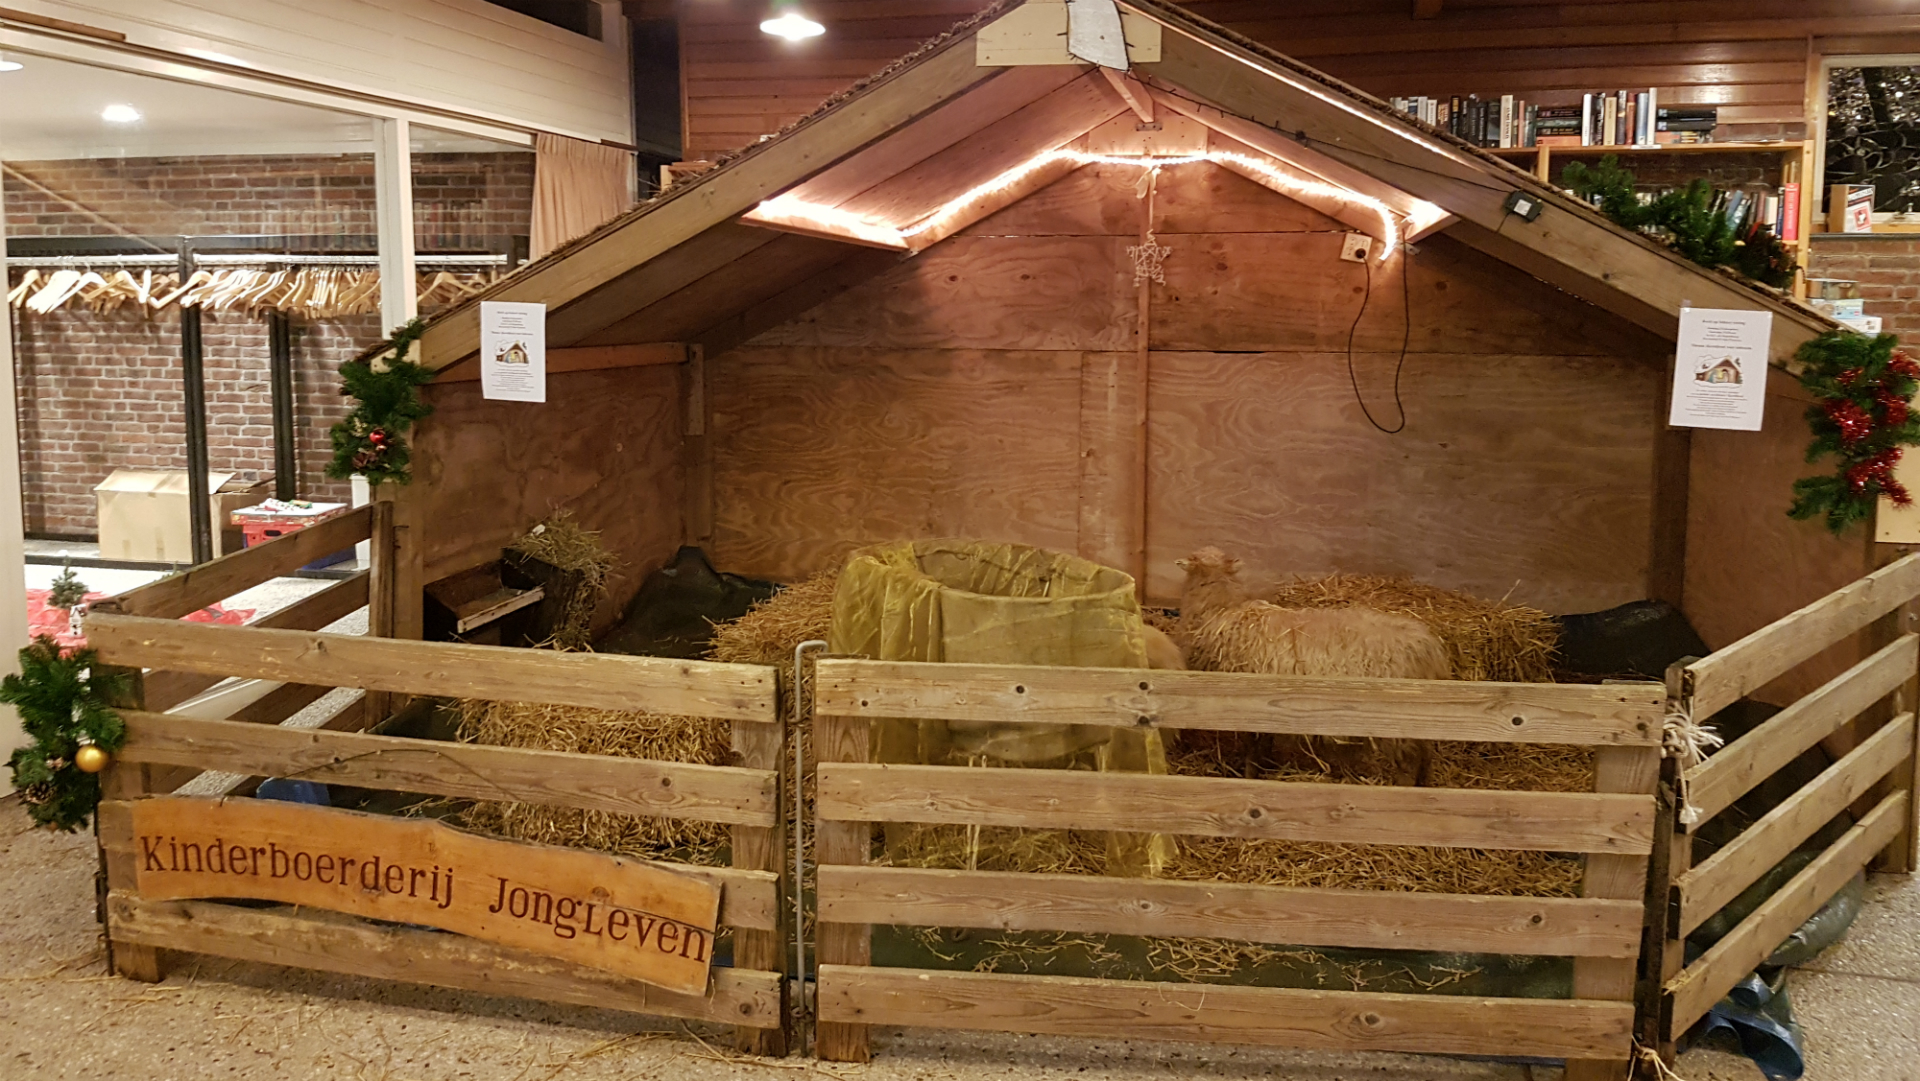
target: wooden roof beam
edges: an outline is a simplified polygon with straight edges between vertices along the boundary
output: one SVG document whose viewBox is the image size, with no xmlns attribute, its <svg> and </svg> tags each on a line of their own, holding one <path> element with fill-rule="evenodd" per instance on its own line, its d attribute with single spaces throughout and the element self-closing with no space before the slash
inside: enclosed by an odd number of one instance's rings
<svg viewBox="0 0 1920 1081">
<path fill-rule="evenodd" d="M 1141 122 L 1150 124 L 1155 122 L 1153 103 L 1143 84 L 1124 73 L 1110 68 L 1100 67 L 1099 72 L 1128 107 L 1132 109 Z"/>
<path fill-rule="evenodd" d="M 860 196 L 966 140 L 1074 84 L 1096 78 L 1080 65 L 1013 67 L 805 181 L 789 193 L 804 201 L 837 207 Z"/>
<path fill-rule="evenodd" d="M 974 35 L 959 36 L 773 141 L 762 145 L 648 207 L 618 219 L 552 257 L 540 260 L 485 294 L 488 300 L 546 303 L 551 310 L 567 305 L 719 224 L 731 221 L 804 178 L 818 173 L 1002 72 L 976 65 Z M 440 369 L 478 352 L 480 308 L 476 299 L 455 308 L 430 322 L 418 346 L 421 363 Z"/>
<path fill-rule="evenodd" d="M 1413 0 L 1413 8 L 1412 17 L 1417 20 L 1428 20 L 1437 18 L 1441 14 L 1443 7 L 1443 0 Z"/>
</svg>

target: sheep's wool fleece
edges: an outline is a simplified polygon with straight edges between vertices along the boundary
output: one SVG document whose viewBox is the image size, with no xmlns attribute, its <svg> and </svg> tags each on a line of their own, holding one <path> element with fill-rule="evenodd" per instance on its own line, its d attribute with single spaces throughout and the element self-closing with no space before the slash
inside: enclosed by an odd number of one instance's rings
<svg viewBox="0 0 1920 1081">
<path fill-rule="evenodd" d="M 1450 679 L 1453 674 L 1443 645 L 1424 625 L 1411 618 L 1357 607 L 1344 609 L 1283 609 L 1261 601 L 1202 618 L 1191 633 L 1190 660 L 1195 668 L 1207 670 L 1392 678 Z"/>
</svg>

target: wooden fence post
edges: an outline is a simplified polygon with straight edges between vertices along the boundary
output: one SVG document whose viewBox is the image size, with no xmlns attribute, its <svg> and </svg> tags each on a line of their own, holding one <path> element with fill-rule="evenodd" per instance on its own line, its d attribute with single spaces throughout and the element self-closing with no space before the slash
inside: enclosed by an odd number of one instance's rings
<svg viewBox="0 0 1920 1081">
<path fill-rule="evenodd" d="M 768 971 L 781 974 L 781 1028 L 736 1027 L 736 1046 L 749 1053 L 781 1058 L 788 1053 L 788 1026 L 792 1023 L 786 1004 L 787 935 L 782 932 L 788 925 L 784 892 L 776 888 L 776 911 L 781 915 L 776 930 L 733 929 L 734 964 L 737 969 Z M 734 868 L 774 872 L 782 882 L 786 850 L 784 814 L 773 827 L 732 826 L 731 830 L 732 860 Z M 782 759 L 785 748 L 783 720 L 771 723 L 736 720 L 731 733 L 738 766 L 771 771 L 783 778 Z M 785 807 L 781 785 L 776 785 L 776 807 Z"/>
<path fill-rule="evenodd" d="M 368 602 L 368 636 L 394 638 L 396 625 L 396 580 L 395 507 L 390 498 L 378 498 L 371 505 L 372 514 L 369 546 L 370 566 Z M 390 692 L 369 690 L 365 692 L 364 727 L 372 728 L 387 719 L 395 702 Z"/>
<path fill-rule="evenodd" d="M 860 718 L 815 715 L 815 765 L 831 762 L 866 763 L 869 759 L 869 721 Z M 866 864 L 869 858 L 872 840 L 871 822 L 820 821 L 816 822 L 816 859 L 818 866 Z M 871 925 L 818 922 L 816 944 L 817 965 L 846 965 L 865 966 L 871 964 Z M 866 1062 L 871 1058 L 869 1026 L 861 1023 L 829 1022 L 816 1018 L 816 1056 L 825 1061 Z"/>
<path fill-rule="evenodd" d="M 1604 747 L 1596 750 L 1594 791 L 1604 793 L 1652 793 L 1657 785 L 1662 751 L 1657 747 Z M 1644 855 L 1588 854 L 1582 896 L 1594 898 L 1644 898 L 1650 859 Z M 1574 963 L 1573 992 L 1576 999 L 1634 1000 L 1637 988 L 1637 960 L 1624 958 L 1577 958 Z M 1619 1059 L 1568 1059 L 1566 1066 L 1566 1081 L 1627 1081 L 1632 1068 L 1631 1048 Z"/>
<path fill-rule="evenodd" d="M 139 981 L 157 983 L 165 977 L 165 958 L 159 948 L 113 941 L 110 915 L 106 922 L 106 937 L 109 968 L 112 973 Z M 135 800 L 152 793 L 151 765 L 114 760 L 101 775 L 102 800 Z M 102 863 L 106 869 L 106 888 L 109 895 L 115 890 L 136 891 L 136 871 L 132 857 L 118 858 L 108 851 L 107 838 L 96 828 Z M 127 690 L 112 703 L 116 709 L 139 710 L 144 702 L 143 673 L 139 668 L 107 668 L 127 680 Z M 137 848 L 137 843 L 123 846 L 130 853 Z"/>
</svg>

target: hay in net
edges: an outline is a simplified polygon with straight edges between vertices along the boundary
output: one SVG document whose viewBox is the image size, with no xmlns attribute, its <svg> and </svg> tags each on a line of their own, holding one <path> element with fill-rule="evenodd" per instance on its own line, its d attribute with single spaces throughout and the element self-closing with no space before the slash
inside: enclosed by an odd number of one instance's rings
<svg viewBox="0 0 1920 1081">
<path fill-rule="evenodd" d="M 1298 578 L 1275 589 L 1266 597 L 1279 606 L 1293 608 L 1342 608 L 1359 606 L 1416 618 L 1428 626 L 1447 648 L 1454 666 L 1456 680 L 1519 682 L 1551 682 L 1551 664 L 1558 641 L 1558 624 L 1544 611 L 1503 601 L 1487 601 L 1467 594 L 1420 583 L 1407 578 L 1352 574 L 1337 574 L 1319 578 Z"/>
<path fill-rule="evenodd" d="M 602 545 L 599 532 L 584 529 L 574 520 L 570 511 L 559 511 L 536 526 L 509 546 L 512 550 L 580 576 L 580 583 L 566 599 L 554 635 L 554 645 L 561 649 L 584 649 L 589 647 L 593 615 L 619 560 Z"/>
<path fill-rule="evenodd" d="M 731 759 L 731 724 L 723 720 L 635 711 L 626 712 L 553 705 L 476 700 L 459 701 L 459 740 L 490 745 L 715 765 L 726 765 Z M 585 848 L 643 858 L 671 858 L 697 864 L 725 864 L 730 832 L 721 823 L 631 815 L 513 802 L 478 802 L 460 813 L 460 823 L 479 832 L 522 841 Z"/>
</svg>

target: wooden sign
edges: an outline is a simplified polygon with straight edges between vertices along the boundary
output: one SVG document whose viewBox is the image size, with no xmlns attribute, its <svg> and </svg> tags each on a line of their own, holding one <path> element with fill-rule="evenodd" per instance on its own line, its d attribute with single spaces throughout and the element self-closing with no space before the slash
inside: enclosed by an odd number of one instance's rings
<svg viewBox="0 0 1920 1081">
<path fill-rule="evenodd" d="M 133 807 L 138 893 L 150 899 L 253 898 L 315 907 L 400 923 L 430 926 L 548 955 L 687 994 L 705 994 L 718 918 L 719 886 L 656 866 L 601 854 L 488 839 L 460 832 L 437 822 L 366 814 L 269 800 L 165 798 L 140 799 Z"/>
</svg>

